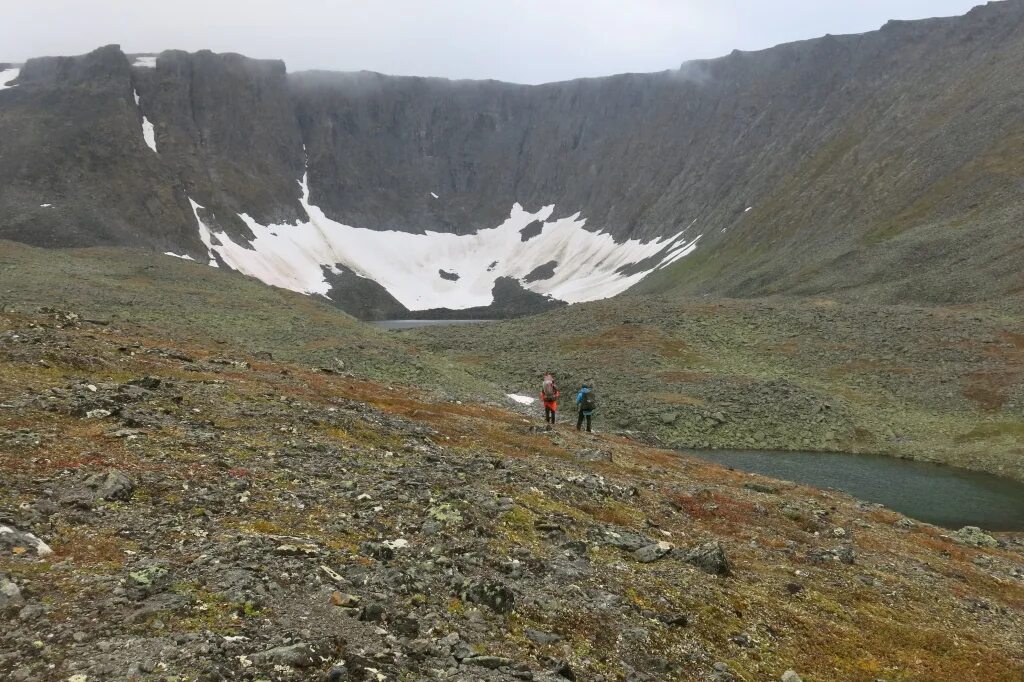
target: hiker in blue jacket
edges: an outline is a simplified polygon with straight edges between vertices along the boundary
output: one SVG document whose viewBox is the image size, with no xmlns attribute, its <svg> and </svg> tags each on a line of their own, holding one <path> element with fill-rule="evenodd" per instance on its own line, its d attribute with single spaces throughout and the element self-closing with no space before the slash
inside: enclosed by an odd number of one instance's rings
<svg viewBox="0 0 1024 682">
<path fill-rule="evenodd" d="M 596 396 L 593 389 L 593 380 L 585 381 L 576 396 L 575 401 L 578 407 L 578 416 L 576 429 L 580 431 L 585 419 L 587 432 L 592 432 L 591 425 L 592 415 L 596 407 Z"/>
</svg>

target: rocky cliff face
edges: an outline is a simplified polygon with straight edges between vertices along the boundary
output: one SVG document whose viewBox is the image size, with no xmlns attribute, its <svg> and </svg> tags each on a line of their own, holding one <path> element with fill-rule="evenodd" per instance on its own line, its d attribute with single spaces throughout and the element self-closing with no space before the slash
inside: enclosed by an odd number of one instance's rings
<svg viewBox="0 0 1024 682">
<path fill-rule="evenodd" d="M 330 296 L 350 310 L 391 309 L 336 289 L 346 270 L 364 277 L 358 291 L 378 291 L 375 282 L 407 309 L 480 307 L 500 276 L 519 281 L 533 293 L 569 302 L 607 296 L 639 283 L 645 290 L 731 294 L 860 292 L 889 300 L 977 300 L 1020 292 L 1022 187 L 1020 183 L 1024 87 L 1017 70 L 1024 59 L 1024 3 L 1013 0 L 977 8 L 963 18 L 891 23 L 875 33 L 825 38 L 685 65 L 679 70 L 532 86 L 384 76 L 370 73 L 287 73 L 283 63 L 209 53 L 164 52 L 154 59 L 129 58 L 113 45 L 81 57 L 32 59 L 0 97 L 0 236 L 46 246 L 143 245 L 232 267 L 277 285 Z M 536 240 L 507 238 L 518 206 L 538 224 Z M 550 278 L 528 281 L 528 276 L 554 259 Z M 378 264 L 365 251 L 389 245 Z M 408 277 L 417 278 L 426 293 L 409 291 Z M 430 261 L 430 280 L 415 268 Z"/>
</svg>

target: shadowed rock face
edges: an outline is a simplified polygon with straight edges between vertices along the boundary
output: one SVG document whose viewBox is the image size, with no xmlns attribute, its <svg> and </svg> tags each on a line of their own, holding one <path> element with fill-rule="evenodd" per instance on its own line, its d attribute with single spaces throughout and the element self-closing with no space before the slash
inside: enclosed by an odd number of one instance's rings
<svg viewBox="0 0 1024 682">
<path fill-rule="evenodd" d="M 579 213 L 590 230 L 605 230 L 619 239 L 663 237 L 687 229 L 703 236 L 698 251 L 642 283 L 643 290 L 740 295 L 871 291 L 887 300 L 974 300 L 1004 295 L 1023 285 L 1008 254 L 1020 253 L 1021 162 L 1024 141 L 1020 125 L 1024 86 L 1017 71 L 1024 60 L 1024 3 L 1012 0 L 975 9 L 963 18 L 890 23 L 875 33 L 824 38 L 684 65 L 680 70 L 526 86 L 489 81 L 465 82 L 359 73 L 286 72 L 284 64 L 228 54 L 163 52 L 153 68 L 137 66 L 114 45 L 80 57 L 31 59 L 24 67 L 18 85 L 0 94 L 0 237 L 46 246 L 139 245 L 206 258 L 188 198 L 207 208 L 204 220 L 244 244 L 251 237 L 240 212 L 265 225 L 305 220 L 298 183 L 307 169 L 310 201 L 339 223 L 371 229 L 467 234 L 502 223 L 515 201 L 532 211 L 554 204 L 553 219 Z M 141 130 L 143 115 L 154 124 L 158 154 L 145 145 Z"/>
</svg>

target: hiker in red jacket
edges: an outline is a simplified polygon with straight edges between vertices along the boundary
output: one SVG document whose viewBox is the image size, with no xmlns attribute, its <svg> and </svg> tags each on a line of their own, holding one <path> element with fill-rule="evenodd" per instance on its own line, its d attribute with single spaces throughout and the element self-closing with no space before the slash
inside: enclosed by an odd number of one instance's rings
<svg viewBox="0 0 1024 682">
<path fill-rule="evenodd" d="M 552 374 L 548 373 L 544 375 L 541 393 L 541 401 L 543 402 L 545 414 L 545 420 L 547 424 L 555 424 L 558 406 L 558 400 L 560 392 L 555 382 Z"/>
</svg>

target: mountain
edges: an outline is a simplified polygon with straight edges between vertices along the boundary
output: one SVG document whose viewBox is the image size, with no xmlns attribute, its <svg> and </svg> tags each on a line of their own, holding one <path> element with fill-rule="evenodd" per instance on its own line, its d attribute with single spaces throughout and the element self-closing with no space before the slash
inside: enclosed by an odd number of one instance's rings
<svg viewBox="0 0 1024 682">
<path fill-rule="evenodd" d="M 531 86 L 351 73 L 287 72 L 283 63 L 205 52 L 128 55 L 111 45 L 79 57 L 29 59 L 0 97 L 0 237 L 41 246 L 127 246 L 148 248 L 238 270 L 270 284 L 326 297 L 363 317 L 396 316 L 427 309 L 522 310 L 603 298 L 626 291 L 740 296 L 827 293 L 882 302 L 951 303 L 1003 298 L 1024 292 L 1021 222 L 1024 84 L 1017 73 L 1024 58 L 1024 1 L 1008 0 L 976 8 L 963 17 L 889 23 L 876 33 L 822 38 L 682 65 L 680 69 Z"/>
</svg>

